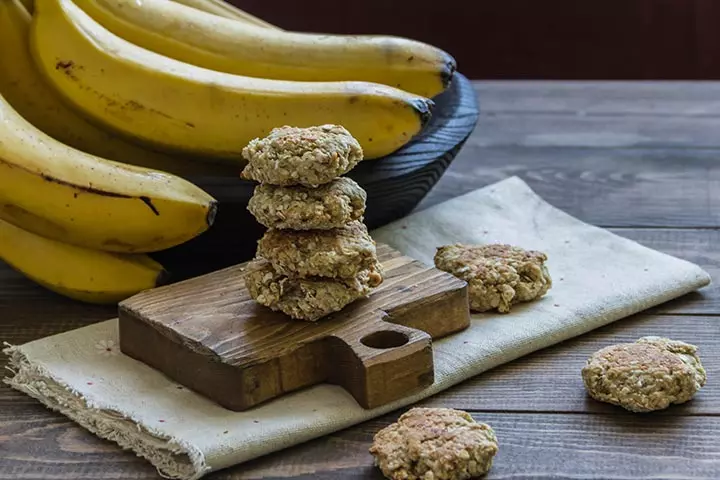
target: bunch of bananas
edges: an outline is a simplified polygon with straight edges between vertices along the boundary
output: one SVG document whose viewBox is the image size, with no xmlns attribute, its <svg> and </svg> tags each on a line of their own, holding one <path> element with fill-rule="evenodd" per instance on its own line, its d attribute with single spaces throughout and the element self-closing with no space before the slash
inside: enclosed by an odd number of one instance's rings
<svg viewBox="0 0 720 480">
<path fill-rule="evenodd" d="M 216 209 L 215 199 L 183 178 L 189 173 L 214 172 L 223 164 L 241 167 L 243 146 L 280 125 L 307 126 L 331 123 L 344 125 L 361 144 L 367 160 L 383 157 L 409 142 L 429 119 L 433 104 L 431 98 L 448 87 L 456 66 L 451 56 L 430 45 L 397 37 L 320 35 L 285 31 L 218 0 L 0 0 L 0 259 L 43 286 L 76 300 L 112 304 L 159 283 L 166 273 L 148 254 L 184 243 L 211 227 Z"/>
</svg>

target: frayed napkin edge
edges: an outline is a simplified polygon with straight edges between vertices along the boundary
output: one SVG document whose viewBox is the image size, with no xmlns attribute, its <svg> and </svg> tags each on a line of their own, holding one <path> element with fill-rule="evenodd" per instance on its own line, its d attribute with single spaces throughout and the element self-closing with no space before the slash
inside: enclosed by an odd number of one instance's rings
<svg viewBox="0 0 720 480">
<path fill-rule="evenodd" d="M 10 359 L 6 368 L 12 375 L 3 378 L 3 382 L 13 388 L 37 400 L 47 408 L 65 416 L 98 437 L 114 442 L 123 449 L 131 451 L 152 464 L 162 478 L 180 478 L 188 480 L 197 480 L 211 471 L 211 467 L 207 465 L 204 454 L 192 444 L 169 436 L 155 429 L 148 427 L 138 420 L 114 410 L 100 407 L 89 401 L 85 396 L 57 378 L 43 366 L 29 360 L 20 347 L 4 342 L 2 352 Z M 178 462 L 178 455 L 186 456 L 190 462 Z M 165 445 L 158 446 L 158 441 Z"/>
</svg>

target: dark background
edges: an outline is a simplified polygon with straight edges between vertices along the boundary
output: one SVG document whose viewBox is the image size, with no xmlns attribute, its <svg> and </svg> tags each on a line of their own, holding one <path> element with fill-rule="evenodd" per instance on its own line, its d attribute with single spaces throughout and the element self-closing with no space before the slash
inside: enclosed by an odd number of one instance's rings
<svg viewBox="0 0 720 480">
<path fill-rule="evenodd" d="M 379 33 L 400 35 L 428 42 L 444 49 L 456 57 L 461 72 L 475 79 L 602 79 L 637 80 L 660 79 L 720 79 L 720 0 L 432 0 L 231 0 L 235 5 L 280 27 L 291 30 L 333 33 Z"/>
</svg>

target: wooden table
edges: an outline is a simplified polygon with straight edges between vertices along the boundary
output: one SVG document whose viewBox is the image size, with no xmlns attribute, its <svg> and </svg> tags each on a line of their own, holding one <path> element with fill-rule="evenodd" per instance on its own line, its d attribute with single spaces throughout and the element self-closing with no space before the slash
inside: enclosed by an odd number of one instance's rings
<svg viewBox="0 0 720 480">
<path fill-rule="evenodd" d="M 720 479 L 720 290 L 711 287 L 493 370 L 426 401 L 424 405 L 461 407 L 495 428 L 501 447 L 489 478 L 676 479 Z M 549 202 L 583 220 L 606 228 L 651 247 L 700 264 L 715 278 L 720 269 L 720 83 L 518 83 L 476 83 L 483 115 L 474 134 L 444 177 L 422 204 L 421 209 L 512 175 L 518 175 Z M 152 466 L 106 441 L 99 440 L 60 415 L 49 412 L 33 400 L 4 386 L 0 387 L 0 479 L 158 479 Z M 586 399 L 579 372 L 588 354 L 609 343 L 632 340 L 644 335 L 665 335 L 699 345 L 709 381 L 693 402 L 651 415 L 636 415 Z M 270 478 L 342 479 L 381 478 L 367 452 L 373 433 L 398 417 L 396 413 L 207 477 L 211 479 Z M 79 305 L 53 295 L 0 266 L 0 340 L 17 344 L 111 318 L 114 309 Z"/>
</svg>

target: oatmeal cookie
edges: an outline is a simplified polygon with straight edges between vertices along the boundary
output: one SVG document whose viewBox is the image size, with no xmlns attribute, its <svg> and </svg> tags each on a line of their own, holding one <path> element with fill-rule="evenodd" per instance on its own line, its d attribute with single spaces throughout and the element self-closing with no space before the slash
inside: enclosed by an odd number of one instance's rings
<svg viewBox="0 0 720 480">
<path fill-rule="evenodd" d="M 363 154 L 361 146 L 344 127 L 336 125 L 323 125 L 314 127 L 302 128 L 285 126 L 273 129 L 267 137 L 252 140 L 243 150 L 243 157 L 248 163 L 241 173 L 242 178 L 268 184 L 287 186 L 292 185 L 301 185 L 312 187 L 327 183 L 351 170 L 362 160 Z"/>
<path fill-rule="evenodd" d="M 310 321 L 316 321 L 323 317 L 339 310 L 370 293 L 372 285 L 377 282 L 377 273 L 369 270 L 359 272 L 355 278 L 341 281 L 318 278 L 289 278 L 275 271 L 269 262 L 261 258 L 256 258 L 247 265 L 245 272 L 245 283 L 252 298 L 257 302 L 275 311 L 280 311 L 295 319 Z"/>
<path fill-rule="evenodd" d="M 697 347 L 683 342 L 654 336 L 643 337 L 632 343 L 618 344 L 606 347 L 594 353 L 587 361 L 581 372 L 584 384 L 590 396 L 596 400 L 617 405 L 634 412 L 647 412 L 664 409 L 673 404 L 688 402 L 706 382 L 706 373 L 697 354 Z"/>
<path fill-rule="evenodd" d="M 286 187 L 261 184 L 257 186 L 249 202 L 248 209 L 258 222 L 268 228 L 300 230 L 339 228 L 355 220 L 361 220 L 365 212 L 366 192 L 350 178 L 342 177 L 317 188 L 297 186 Z"/>
<path fill-rule="evenodd" d="M 375 457 L 375 463 L 386 477 L 395 480 L 463 480 L 480 476 L 488 472 L 498 449 L 498 443 L 493 429 L 486 424 L 478 423 L 466 412 L 447 408 L 413 408 L 402 415 L 397 422 L 379 431 L 375 436 L 369 452 Z"/>
<path fill-rule="evenodd" d="M 352 278 L 362 271 L 370 269 L 380 271 L 381 267 L 377 258 L 376 245 L 362 222 L 354 221 L 339 229 L 298 231 L 286 230 L 268 230 L 258 242 L 257 255 L 271 262 L 277 272 L 290 277 L 307 277 L 314 276 L 334 278 Z"/>
<path fill-rule="evenodd" d="M 503 314 L 509 312 L 513 304 L 531 301 L 544 295 L 552 287 L 552 281 L 544 262 L 548 259 L 544 253 L 536 251 L 527 251 L 521 248 L 503 244 L 475 245 L 455 244 L 439 247 L 434 258 L 435 267 L 468 282 L 468 293 L 471 311 L 482 312 L 496 309 Z"/>
</svg>

